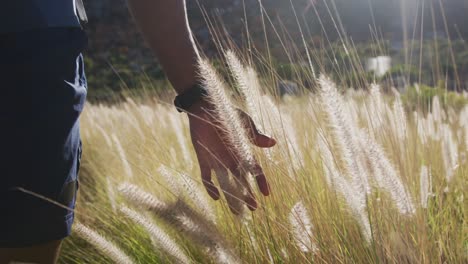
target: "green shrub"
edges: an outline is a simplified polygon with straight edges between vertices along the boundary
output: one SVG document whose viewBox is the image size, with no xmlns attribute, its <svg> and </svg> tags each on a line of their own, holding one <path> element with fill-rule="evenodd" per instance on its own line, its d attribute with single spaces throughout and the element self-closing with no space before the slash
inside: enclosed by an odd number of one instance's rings
<svg viewBox="0 0 468 264">
<path fill-rule="evenodd" d="M 403 97 L 403 101 L 407 109 L 413 111 L 418 108 L 426 112 L 430 109 L 434 96 L 438 96 L 442 107 L 445 109 L 449 106 L 453 107 L 455 110 L 459 110 L 468 104 L 468 99 L 464 98 L 461 94 L 443 89 L 439 88 L 432 87 L 424 85 L 419 85 L 419 93 L 415 86 L 410 86 L 404 94 Z"/>
</svg>

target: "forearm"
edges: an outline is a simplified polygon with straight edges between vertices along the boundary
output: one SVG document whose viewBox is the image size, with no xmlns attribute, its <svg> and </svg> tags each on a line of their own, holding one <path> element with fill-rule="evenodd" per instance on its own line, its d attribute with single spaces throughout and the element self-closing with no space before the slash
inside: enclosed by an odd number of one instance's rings
<svg viewBox="0 0 468 264">
<path fill-rule="evenodd" d="M 196 46 L 193 41 L 190 31 L 188 23 L 185 4 L 185 0 L 127 0 L 129 8 L 137 25 L 151 48 L 155 53 L 165 72 L 167 77 L 177 92 L 180 93 L 189 88 L 196 82 L 198 53 Z"/>
</svg>

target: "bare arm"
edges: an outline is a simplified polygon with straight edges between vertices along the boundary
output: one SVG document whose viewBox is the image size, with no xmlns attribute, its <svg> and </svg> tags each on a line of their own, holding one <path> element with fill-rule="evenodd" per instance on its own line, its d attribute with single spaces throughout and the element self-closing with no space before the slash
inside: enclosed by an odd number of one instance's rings
<svg viewBox="0 0 468 264">
<path fill-rule="evenodd" d="M 193 41 L 188 22 L 185 4 L 185 0 L 128 0 L 129 8 L 137 25 L 143 34 L 144 37 L 158 58 L 169 80 L 174 87 L 177 93 L 181 93 L 192 86 L 196 82 L 197 70 L 198 52 L 196 46 Z"/>
<path fill-rule="evenodd" d="M 169 80 L 179 94 L 189 89 L 196 83 L 198 72 L 197 68 L 199 56 L 197 49 L 194 43 L 188 23 L 185 0 L 128 0 L 130 10 L 145 39 L 156 54 Z M 226 139 L 222 136 L 225 129 L 214 124 L 219 123 L 213 115 L 207 113 L 206 109 L 211 109 L 212 105 L 203 100 L 201 100 L 190 107 L 189 123 L 192 141 L 199 164 L 202 181 L 210 196 L 216 200 L 220 198 L 219 191 L 212 181 L 211 176 L 212 171 L 226 175 L 226 171 L 229 170 L 240 179 L 245 176 L 240 170 L 239 157 L 234 154 Z M 243 118 L 250 124 L 247 129 L 253 144 L 260 147 L 272 147 L 277 141 L 264 135 L 259 132 L 249 117 L 246 114 Z M 264 195 L 269 195 L 270 191 L 264 174 L 261 168 L 257 163 L 255 175 L 259 188 Z M 255 210 L 258 206 L 253 194 L 247 186 L 249 191 L 244 200 L 250 210 Z M 239 213 L 232 204 L 228 205 L 234 213 Z"/>
</svg>

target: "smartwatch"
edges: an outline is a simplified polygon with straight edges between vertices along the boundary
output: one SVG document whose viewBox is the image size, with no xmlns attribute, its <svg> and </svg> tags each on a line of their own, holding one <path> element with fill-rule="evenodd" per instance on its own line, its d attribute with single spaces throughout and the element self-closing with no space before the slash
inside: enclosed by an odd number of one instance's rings
<svg viewBox="0 0 468 264">
<path fill-rule="evenodd" d="M 191 88 L 176 96 L 174 100 L 174 104 L 178 112 L 188 112 L 188 109 L 197 102 L 201 100 L 204 97 L 208 95 L 208 94 L 205 88 L 199 83 L 195 84 Z"/>
</svg>

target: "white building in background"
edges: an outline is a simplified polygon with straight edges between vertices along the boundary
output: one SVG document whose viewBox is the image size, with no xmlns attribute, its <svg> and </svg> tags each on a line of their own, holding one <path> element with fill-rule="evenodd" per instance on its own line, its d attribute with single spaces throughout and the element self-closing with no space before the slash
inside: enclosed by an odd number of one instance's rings
<svg viewBox="0 0 468 264">
<path fill-rule="evenodd" d="M 377 75 L 375 76 L 380 77 L 390 70 L 391 66 L 391 57 L 387 56 L 378 56 L 376 57 L 368 58 L 367 60 L 366 67 L 366 71 L 372 71 Z"/>
</svg>

